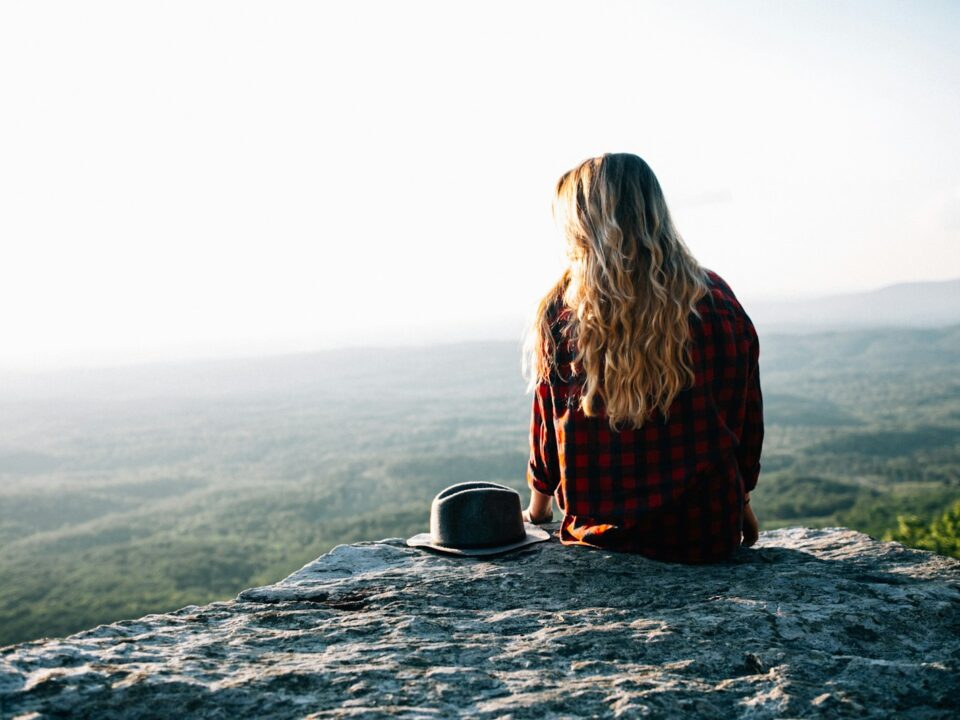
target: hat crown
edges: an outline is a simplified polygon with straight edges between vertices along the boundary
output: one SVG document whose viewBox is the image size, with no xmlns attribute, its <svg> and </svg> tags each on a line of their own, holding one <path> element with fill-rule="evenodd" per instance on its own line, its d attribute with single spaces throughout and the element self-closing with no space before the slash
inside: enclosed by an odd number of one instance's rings
<svg viewBox="0 0 960 720">
<path fill-rule="evenodd" d="M 441 491 L 432 502 L 430 523 L 431 539 L 435 544 L 452 548 L 480 548 L 500 546 L 521 541 L 526 537 L 526 530 L 523 522 L 520 495 L 514 490 L 500 484 L 488 482 L 466 482 L 450 486 Z"/>
</svg>

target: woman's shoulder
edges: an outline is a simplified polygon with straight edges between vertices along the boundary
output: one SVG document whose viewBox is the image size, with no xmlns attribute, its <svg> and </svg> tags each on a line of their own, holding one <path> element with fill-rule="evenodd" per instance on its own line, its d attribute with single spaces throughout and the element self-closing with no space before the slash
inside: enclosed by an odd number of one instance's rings
<svg viewBox="0 0 960 720">
<path fill-rule="evenodd" d="M 727 281 L 715 271 L 710 269 L 704 268 L 704 273 L 706 278 L 709 291 L 716 297 L 722 297 L 736 300 L 736 296 Z"/>
<path fill-rule="evenodd" d="M 574 317 L 573 309 L 566 305 L 561 295 L 557 296 L 551 301 L 546 310 L 545 318 L 551 329 L 556 339 L 564 337 L 569 326 Z"/>
<path fill-rule="evenodd" d="M 730 311 L 743 312 L 743 309 L 738 299 L 728 283 L 719 274 L 712 270 L 704 268 L 704 272 L 707 282 L 708 290 L 700 302 L 708 307 L 718 307 Z"/>
<path fill-rule="evenodd" d="M 545 317 L 553 342 L 553 372 L 561 372 L 566 379 L 571 372 L 571 364 L 577 353 L 577 348 L 574 328 L 576 315 L 574 310 L 565 304 L 562 297 L 556 297 L 546 308 Z"/>
<path fill-rule="evenodd" d="M 708 286 L 708 291 L 698 304 L 698 311 L 703 318 L 705 314 L 715 317 L 724 317 L 733 319 L 737 327 L 751 334 L 755 334 L 752 322 L 730 285 L 719 274 L 712 270 L 705 269 L 705 274 Z"/>
</svg>

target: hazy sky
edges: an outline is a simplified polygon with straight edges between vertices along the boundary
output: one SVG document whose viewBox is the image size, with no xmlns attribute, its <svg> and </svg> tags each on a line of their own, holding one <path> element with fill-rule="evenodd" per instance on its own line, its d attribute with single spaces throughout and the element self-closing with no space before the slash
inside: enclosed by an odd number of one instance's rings
<svg viewBox="0 0 960 720">
<path fill-rule="evenodd" d="M 27 368 L 240 352 L 276 352 L 356 344 L 512 337 L 561 269 L 561 243 L 548 211 L 553 184 L 560 173 L 589 156 L 624 150 L 642 155 L 658 174 L 682 234 L 699 260 L 726 277 L 742 300 L 869 289 L 893 282 L 960 277 L 960 3 L 942 2 L 400 2 L 7 2 L 0 5 L 0 368 Z"/>
</svg>

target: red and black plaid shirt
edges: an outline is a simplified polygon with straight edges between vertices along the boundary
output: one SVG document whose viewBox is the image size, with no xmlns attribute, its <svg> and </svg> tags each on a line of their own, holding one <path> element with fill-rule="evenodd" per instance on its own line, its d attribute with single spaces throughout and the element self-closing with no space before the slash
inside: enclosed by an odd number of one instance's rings
<svg viewBox="0 0 960 720">
<path fill-rule="evenodd" d="M 577 347 L 563 333 L 571 310 L 554 305 L 550 317 L 558 354 L 548 382 L 542 381 L 534 395 L 530 431 L 531 455 L 527 471 L 527 485 L 542 493 L 554 495 L 563 514 L 559 538 L 565 544 L 581 544 L 638 553 L 661 560 L 684 562 L 710 562 L 729 557 L 741 543 L 744 494 L 757 485 L 763 436 L 762 398 L 758 368 L 759 344 L 755 328 L 724 279 L 708 270 L 710 291 L 697 305 L 700 318 L 690 314 L 691 356 L 696 378 L 694 386 L 678 394 L 665 420 L 658 410 L 640 428 L 612 432 L 605 414 L 587 418 L 577 406 L 584 376 L 571 375 L 570 366 Z"/>
</svg>

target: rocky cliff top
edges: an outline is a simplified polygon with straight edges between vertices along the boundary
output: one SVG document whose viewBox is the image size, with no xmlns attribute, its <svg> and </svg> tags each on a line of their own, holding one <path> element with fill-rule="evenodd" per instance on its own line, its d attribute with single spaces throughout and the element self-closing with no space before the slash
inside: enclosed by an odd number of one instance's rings
<svg viewBox="0 0 960 720">
<path fill-rule="evenodd" d="M 561 546 L 555 538 L 513 554 L 485 559 L 451 558 L 406 547 L 402 538 L 340 546 L 275 585 L 247 590 L 234 600 L 102 626 L 62 639 L 25 643 L 0 650 L 0 716 L 5 717 L 388 717 L 446 718 L 460 713 L 476 717 L 551 718 L 579 716 L 765 718 L 800 717 L 956 717 L 960 710 L 960 567 L 957 561 L 837 528 L 772 530 L 730 564 L 685 567 L 589 548 Z"/>
</svg>

